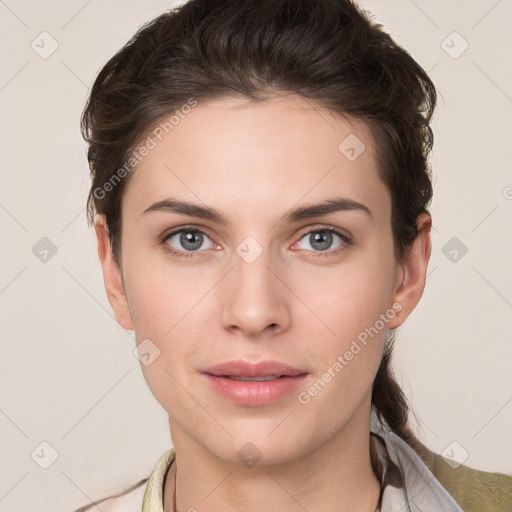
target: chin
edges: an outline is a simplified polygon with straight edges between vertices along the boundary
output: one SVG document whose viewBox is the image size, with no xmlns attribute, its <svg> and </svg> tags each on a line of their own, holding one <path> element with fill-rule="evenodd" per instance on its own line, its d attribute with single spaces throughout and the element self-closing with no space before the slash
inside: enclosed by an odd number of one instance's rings
<svg viewBox="0 0 512 512">
<path fill-rule="evenodd" d="M 223 442 L 212 445 L 202 444 L 206 449 L 225 462 L 250 468 L 255 466 L 266 467 L 290 463 L 300 458 L 323 442 L 320 438 L 312 439 L 308 437 L 309 433 L 291 432 L 289 427 L 294 426 L 291 422 L 284 427 L 287 420 L 277 427 L 280 421 L 272 421 L 273 426 L 270 430 L 266 421 L 263 425 L 254 425 L 252 429 L 241 429 L 237 431 L 229 430 L 233 437 L 223 436 Z M 277 431 L 282 428 L 281 432 Z"/>
</svg>

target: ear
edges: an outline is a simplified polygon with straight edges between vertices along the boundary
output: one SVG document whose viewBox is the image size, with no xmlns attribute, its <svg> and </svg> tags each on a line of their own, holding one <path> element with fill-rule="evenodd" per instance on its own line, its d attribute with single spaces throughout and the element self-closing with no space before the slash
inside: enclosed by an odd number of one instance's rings
<svg viewBox="0 0 512 512">
<path fill-rule="evenodd" d="M 430 236 L 432 221 L 430 214 L 426 213 L 422 213 L 417 217 L 416 226 L 420 231 L 409 250 L 406 253 L 395 283 L 395 291 L 393 299 L 397 313 L 395 317 L 389 322 L 388 327 L 395 328 L 401 325 L 414 309 L 418 303 L 423 293 L 425 284 L 427 269 L 431 253 L 431 240 Z M 400 304 L 401 309 L 398 308 Z"/>
<path fill-rule="evenodd" d="M 115 260 L 112 252 L 109 237 L 109 232 L 104 215 L 97 214 L 94 225 L 97 239 L 98 255 L 102 266 L 104 282 L 107 296 L 118 322 L 125 330 L 133 330 L 133 322 L 124 287 L 121 269 Z"/>
</svg>

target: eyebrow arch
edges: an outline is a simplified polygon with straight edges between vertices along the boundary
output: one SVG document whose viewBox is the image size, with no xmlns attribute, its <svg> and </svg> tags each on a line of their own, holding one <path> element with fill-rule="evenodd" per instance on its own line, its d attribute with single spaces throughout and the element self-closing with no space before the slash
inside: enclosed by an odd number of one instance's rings
<svg viewBox="0 0 512 512">
<path fill-rule="evenodd" d="M 347 198 L 337 197 L 318 204 L 300 207 L 290 211 L 284 217 L 283 221 L 286 223 L 293 223 L 302 220 L 325 215 L 339 211 L 360 211 L 366 213 L 373 221 L 374 219 L 371 211 L 367 206 Z M 143 215 L 156 211 L 164 211 L 196 217 L 212 221 L 219 224 L 227 226 L 228 222 L 219 212 L 214 209 L 185 201 L 169 198 L 153 204 L 144 211 Z"/>
<path fill-rule="evenodd" d="M 338 197 L 326 201 L 322 203 L 312 205 L 298 208 L 291 211 L 283 218 L 285 222 L 291 223 L 306 219 L 325 215 L 339 211 L 360 211 L 366 213 L 374 221 L 371 210 L 366 206 L 360 203 L 347 198 Z"/>
</svg>

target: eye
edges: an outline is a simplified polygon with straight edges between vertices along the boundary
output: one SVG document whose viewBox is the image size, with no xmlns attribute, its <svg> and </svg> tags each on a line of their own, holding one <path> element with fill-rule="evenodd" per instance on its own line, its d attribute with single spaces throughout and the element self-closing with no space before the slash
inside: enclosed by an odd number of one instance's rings
<svg viewBox="0 0 512 512">
<path fill-rule="evenodd" d="M 214 247 L 215 245 L 208 236 L 202 231 L 196 228 L 186 227 L 182 227 L 164 235 L 161 240 L 161 242 L 166 250 L 178 257 L 191 257 L 202 250 Z M 302 235 L 299 241 L 294 244 L 293 248 L 302 243 L 306 246 L 297 248 L 317 253 L 315 256 L 331 256 L 345 249 L 351 242 L 350 237 L 335 229 L 326 227 L 312 230 Z"/>
<path fill-rule="evenodd" d="M 310 231 L 303 235 L 297 243 L 305 242 L 303 249 L 315 252 L 328 252 L 328 254 L 319 254 L 319 256 L 325 256 L 335 254 L 339 252 L 337 249 L 343 250 L 346 246 L 350 244 L 350 238 L 337 230 L 332 228 L 321 228 Z"/>
<path fill-rule="evenodd" d="M 170 252 L 178 256 L 187 257 L 193 255 L 188 253 L 193 253 L 203 249 L 207 249 L 213 247 L 214 244 L 206 234 L 200 230 L 189 228 L 182 228 L 167 234 L 166 234 L 162 241 Z"/>
</svg>

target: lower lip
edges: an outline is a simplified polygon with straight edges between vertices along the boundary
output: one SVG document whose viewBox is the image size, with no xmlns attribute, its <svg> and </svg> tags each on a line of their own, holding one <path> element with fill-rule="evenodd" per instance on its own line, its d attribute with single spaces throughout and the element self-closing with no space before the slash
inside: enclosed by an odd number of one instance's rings
<svg viewBox="0 0 512 512">
<path fill-rule="evenodd" d="M 225 397 L 238 404 L 253 406 L 265 405 L 273 403 L 283 398 L 295 390 L 305 378 L 307 374 L 279 378 L 271 381 L 239 381 L 221 377 L 205 374 L 210 384 L 216 392 Z"/>
</svg>

